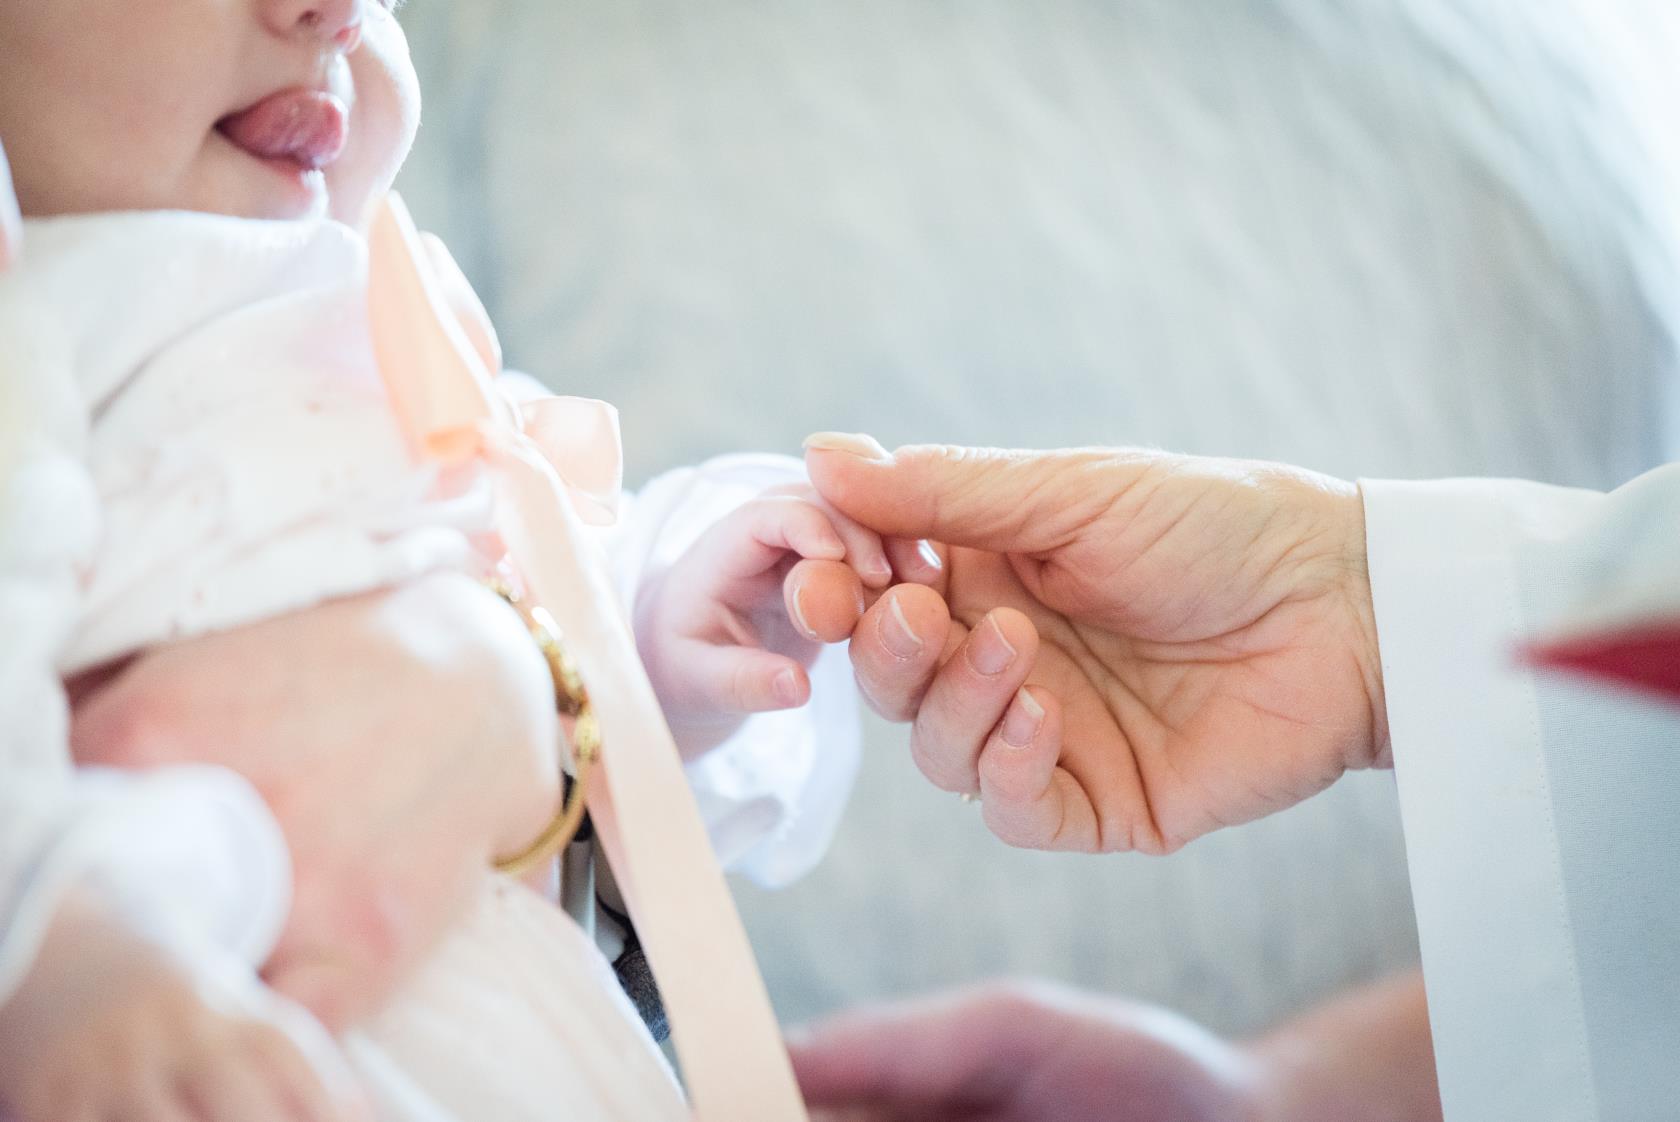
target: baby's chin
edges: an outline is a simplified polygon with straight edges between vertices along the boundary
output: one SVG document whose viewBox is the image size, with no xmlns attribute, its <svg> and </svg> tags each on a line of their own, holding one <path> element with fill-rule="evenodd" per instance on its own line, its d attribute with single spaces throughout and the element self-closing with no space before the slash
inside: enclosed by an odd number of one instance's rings
<svg viewBox="0 0 1680 1122">
<path fill-rule="evenodd" d="M 213 134 L 191 193 L 189 209 L 254 219 L 289 221 L 325 217 L 332 209 L 327 171 L 282 158 L 262 158 L 246 152 L 221 135 Z"/>
<path fill-rule="evenodd" d="M 352 174 L 353 164 L 308 169 L 294 161 L 253 156 L 219 134 L 214 134 L 186 174 L 167 185 L 155 181 L 147 188 L 113 184 L 113 190 L 88 199 L 72 210 L 183 210 L 265 221 L 300 221 L 330 218 L 364 230 L 380 191 L 375 191 L 363 176 Z"/>
</svg>

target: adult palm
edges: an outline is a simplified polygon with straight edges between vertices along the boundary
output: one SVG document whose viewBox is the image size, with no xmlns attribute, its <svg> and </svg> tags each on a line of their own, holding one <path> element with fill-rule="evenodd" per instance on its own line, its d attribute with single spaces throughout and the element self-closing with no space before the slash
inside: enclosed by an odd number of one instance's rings
<svg viewBox="0 0 1680 1122">
<path fill-rule="evenodd" d="M 1386 739 L 1359 498 L 1353 485 L 1276 465 L 1105 449 L 1041 454 L 919 445 L 889 454 L 818 437 L 807 456 L 814 483 L 835 507 L 881 533 L 950 542 L 935 589 L 952 621 L 931 681 L 912 697 L 934 698 L 966 635 L 999 609 L 1019 611 L 1037 634 L 1036 656 L 1025 678 L 1032 708 L 1046 713 L 1027 750 L 1005 744 L 1000 729 L 960 728 L 947 706 L 917 706 L 916 758 L 931 780 L 952 790 L 980 790 L 988 823 L 1006 842 L 1039 848 L 1168 852 L 1206 832 L 1279 810 L 1324 789 L 1346 770 L 1379 761 Z M 861 681 L 870 696 L 905 696 L 871 677 L 884 662 L 857 654 Z M 928 620 L 930 593 L 900 588 L 900 594 Z"/>
</svg>

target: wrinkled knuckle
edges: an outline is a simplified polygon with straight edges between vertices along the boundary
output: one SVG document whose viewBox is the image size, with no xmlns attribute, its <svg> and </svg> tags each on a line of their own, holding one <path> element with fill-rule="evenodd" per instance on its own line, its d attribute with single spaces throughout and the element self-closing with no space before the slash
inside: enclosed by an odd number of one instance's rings
<svg viewBox="0 0 1680 1122">
<path fill-rule="evenodd" d="M 876 678 L 876 673 L 871 662 L 859 655 L 859 640 L 854 638 L 851 645 L 851 653 L 854 666 L 854 684 L 859 694 L 870 709 L 886 720 L 901 723 L 911 720 L 915 715 L 914 706 L 905 699 L 884 694 Z"/>
<path fill-rule="evenodd" d="M 928 737 L 913 732 L 910 747 L 912 761 L 928 781 L 942 790 L 953 792 L 969 791 L 973 785 L 958 778 L 945 753 L 929 741 Z"/>
<path fill-rule="evenodd" d="M 1050 840 L 1039 831 L 1024 824 L 1016 817 L 998 810 L 994 805 L 995 799 L 988 790 L 988 798 L 982 801 L 984 823 L 998 840 L 1011 847 L 1023 849 L 1039 849 L 1046 848 Z"/>
</svg>

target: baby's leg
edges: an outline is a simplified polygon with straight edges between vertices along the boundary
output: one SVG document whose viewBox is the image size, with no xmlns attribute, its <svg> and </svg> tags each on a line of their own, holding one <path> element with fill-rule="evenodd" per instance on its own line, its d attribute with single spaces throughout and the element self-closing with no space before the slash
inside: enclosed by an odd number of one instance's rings
<svg viewBox="0 0 1680 1122">
<path fill-rule="evenodd" d="M 292 918 L 266 974 L 277 989 L 296 998 L 335 1030 L 381 1007 L 467 906 L 493 857 L 517 850 L 544 827 L 558 803 L 558 729 L 547 671 L 516 614 L 471 579 L 443 573 L 386 592 L 335 602 L 279 619 L 150 651 L 78 707 L 71 736 L 77 761 L 135 768 L 187 761 L 226 765 L 252 782 L 272 808 L 292 848 L 296 889 Z"/>
</svg>

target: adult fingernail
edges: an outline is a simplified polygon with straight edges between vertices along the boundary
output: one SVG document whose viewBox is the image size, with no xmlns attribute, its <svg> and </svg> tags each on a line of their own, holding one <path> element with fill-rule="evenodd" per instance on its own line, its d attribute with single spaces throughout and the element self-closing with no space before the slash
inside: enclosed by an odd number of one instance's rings
<svg viewBox="0 0 1680 1122">
<path fill-rule="evenodd" d="M 799 676 L 789 667 L 779 672 L 774 680 L 773 689 L 776 700 L 785 707 L 794 707 L 800 703 L 801 695 Z"/>
<path fill-rule="evenodd" d="M 974 669 L 983 676 L 994 676 L 1003 672 L 1012 664 L 1017 654 L 1015 648 L 1008 642 L 994 618 L 988 617 L 974 633 L 968 646 L 968 658 Z"/>
<path fill-rule="evenodd" d="M 1005 717 L 1001 730 L 1001 736 L 1004 743 L 1013 748 L 1027 748 L 1036 736 L 1044 717 L 1044 709 L 1025 688 L 1019 691 Z"/>
<path fill-rule="evenodd" d="M 871 461 L 885 461 L 891 458 L 890 453 L 874 438 L 865 434 L 855 434 L 824 432 L 811 435 L 803 442 L 806 450 L 841 452 Z"/>
<path fill-rule="evenodd" d="M 888 611 L 882 616 L 879 631 L 882 642 L 890 654 L 899 659 L 911 659 L 921 652 L 924 644 L 911 626 L 901 606 L 899 597 L 891 595 L 888 599 Z"/>
<path fill-rule="evenodd" d="M 805 637 L 814 637 L 815 633 L 809 624 L 804 611 L 802 600 L 804 589 L 803 583 L 794 587 L 790 596 L 791 610 L 796 626 Z"/>
</svg>

